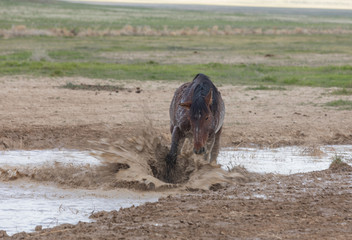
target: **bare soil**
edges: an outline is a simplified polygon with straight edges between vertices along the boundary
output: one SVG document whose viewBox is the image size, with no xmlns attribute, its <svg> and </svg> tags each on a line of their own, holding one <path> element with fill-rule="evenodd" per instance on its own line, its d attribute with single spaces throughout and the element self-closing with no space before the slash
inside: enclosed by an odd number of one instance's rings
<svg viewBox="0 0 352 240">
<path fill-rule="evenodd" d="M 44 169 L 41 175 L 35 176 L 23 174 L 19 177 L 35 181 L 56 182 L 59 176 L 62 181 L 56 183 L 73 188 L 132 188 L 141 191 L 164 191 L 166 197 L 157 202 L 111 212 L 100 212 L 91 216 L 97 222 L 72 225 L 63 225 L 30 233 L 19 233 L 9 237 L 0 230 L 0 239 L 166 239 L 352 239 L 352 169 L 347 165 L 341 164 L 324 171 L 284 176 L 268 174 L 264 175 L 250 173 L 243 169 L 235 169 L 231 173 L 225 172 L 218 167 L 200 163 L 185 150 L 175 171 L 175 184 L 163 182 L 163 158 L 168 149 L 170 139 L 168 109 L 174 91 L 182 83 L 178 82 L 146 82 L 128 81 L 118 84 L 120 91 L 103 91 L 97 88 L 75 90 L 60 88 L 68 82 L 89 85 L 114 85 L 113 82 L 80 78 L 39 78 L 22 76 L 0 77 L 0 149 L 38 149 L 57 148 L 92 149 L 101 151 L 99 157 L 105 161 L 108 167 L 92 174 L 84 170 L 75 176 L 78 180 L 69 175 L 66 170 Z M 245 86 L 219 86 L 226 106 L 226 114 L 221 147 L 233 147 L 254 145 L 274 147 L 288 145 L 301 145 L 313 148 L 325 144 L 352 144 L 352 111 L 326 107 L 325 102 L 339 99 L 352 100 L 352 96 L 337 96 L 329 94 L 335 89 L 300 87 L 289 87 L 285 90 L 257 91 L 247 90 Z M 84 175 L 96 181 L 79 181 L 79 177 Z M 2 172 L 0 181 L 11 181 Z"/>
</svg>

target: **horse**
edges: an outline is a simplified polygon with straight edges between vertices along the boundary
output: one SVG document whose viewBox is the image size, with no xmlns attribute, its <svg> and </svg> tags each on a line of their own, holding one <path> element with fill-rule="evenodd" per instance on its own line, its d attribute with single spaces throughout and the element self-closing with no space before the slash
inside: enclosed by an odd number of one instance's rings
<svg viewBox="0 0 352 240">
<path fill-rule="evenodd" d="M 220 137 L 224 120 L 225 112 L 225 106 L 220 93 L 208 76 L 200 73 L 195 76 L 192 82 L 185 83 L 176 90 L 170 105 L 169 113 L 170 117 L 170 130 L 172 137 L 171 147 L 166 159 L 167 173 L 167 179 L 171 170 L 175 165 L 177 158 L 181 151 L 185 138 L 193 139 L 193 152 L 198 155 L 203 154 L 204 160 L 210 163 L 216 160 L 219 152 L 220 142 Z"/>
</svg>

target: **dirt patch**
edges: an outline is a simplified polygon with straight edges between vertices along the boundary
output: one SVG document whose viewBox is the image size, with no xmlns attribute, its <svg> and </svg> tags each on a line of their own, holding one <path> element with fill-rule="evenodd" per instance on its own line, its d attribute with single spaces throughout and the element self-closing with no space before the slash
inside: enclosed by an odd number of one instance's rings
<svg viewBox="0 0 352 240">
<path fill-rule="evenodd" d="M 78 85 L 82 84 L 91 85 L 106 85 L 106 81 L 82 78 L 35 78 L 19 76 L 0 78 L 0 96 L 2 106 L 0 110 L 0 149 L 15 149 L 66 148 L 84 149 L 91 146 L 90 141 L 105 138 L 113 140 L 134 136 L 146 126 L 140 123 L 146 118 L 150 119 L 160 135 L 170 140 L 168 109 L 174 92 L 181 83 L 177 82 L 138 82 L 130 81 L 122 82 L 118 85 L 127 89 L 134 89 L 138 87 L 144 90 L 139 94 L 126 91 L 117 92 L 80 90 L 79 92 L 68 89 L 57 88 L 68 82 Z M 326 107 L 324 103 L 340 99 L 352 101 L 352 96 L 337 96 L 329 93 L 336 89 L 300 87 L 286 87 L 287 90 L 247 90 L 247 87 L 237 86 L 219 86 L 226 106 L 226 113 L 221 147 L 242 146 L 254 144 L 265 146 L 300 145 L 315 146 L 325 144 L 352 144 L 352 124 L 348 119 L 352 118 L 352 111 Z"/>
<path fill-rule="evenodd" d="M 68 83 L 60 87 L 65 88 L 73 90 L 82 90 L 101 91 L 113 91 L 117 92 L 123 90 L 124 90 L 124 88 L 119 86 L 107 85 L 102 85 L 84 84 L 83 83 L 79 84 Z"/>
<path fill-rule="evenodd" d="M 342 172 L 340 171 L 352 172 L 352 166 L 349 165 L 341 160 L 337 160 L 335 159 L 331 164 L 329 168 L 329 170 L 333 171 L 334 172 Z"/>
<path fill-rule="evenodd" d="M 121 86 L 111 85 L 103 85 L 97 84 L 99 85 L 87 84 L 82 84 L 84 83 L 79 84 L 67 83 L 64 85 L 60 87 L 63 88 L 74 90 L 81 90 L 100 91 L 107 91 L 119 93 L 117 92 L 121 91 L 125 91 L 130 92 L 134 91 L 135 93 L 139 93 L 143 90 L 139 87 L 136 87 L 136 89 L 128 89 Z"/>
</svg>

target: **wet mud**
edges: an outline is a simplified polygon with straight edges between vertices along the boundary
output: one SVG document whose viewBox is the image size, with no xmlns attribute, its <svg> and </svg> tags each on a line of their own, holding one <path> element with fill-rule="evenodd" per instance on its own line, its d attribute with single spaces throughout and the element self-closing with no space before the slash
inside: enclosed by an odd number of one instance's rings
<svg viewBox="0 0 352 240">
<path fill-rule="evenodd" d="M 39 229 L 35 232 L 29 233 L 20 233 L 13 235 L 11 239 L 56 239 L 60 238 L 71 239 L 167 239 L 256 239 L 349 239 L 352 235 L 351 223 L 352 217 L 350 210 L 352 202 L 351 193 L 352 173 L 350 165 L 339 164 L 327 170 L 316 172 L 283 176 L 271 174 L 261 175 L 255 181 L 210 191 L 199 191 L 165 197 L 154 203 L 147 203 L 141 206 L 122 209 L 118 211 L 103 211 L 92 214 L 91 217 L 95 222 L 88 223 L 82 222 L 74 225 L 70 224 L 65 224 L 49 229 Z M 0 233 L 4 239 L 10 239 L 4 231 Z"/>
<path fill-rule="evenodd" d="M 77 166 L 72 164 L 66 164 L 58 162 L 45 164 L 36 167 L 28 166 L 18 167 L 14 166 L 4 169 L 0 167 L 0 178 L 3 182 L 25 178 L 32 181 L 54 183 L 63 187 L 92 189 L 101 188 L 109 190 L 116 188 L 126 188 L 138 190 L 156 190 L 158 191 L 170 189 L 189 190 L 195 191 L 200 189 L 207 190 L 214 188 L 224 187 L 239 182 L 246 182 L 250 180 L 250 177 L 243 175 L 244 170 L 238 171 L 234 168 L 231 172 L 223 170 L 219 165 L 206 163 L 202 157 L 195 155 L 190 147 L 191 143 L 186 143 L 179 156 L 174 167 L 171 170 L 169 179 L 166 179 L 166 156 L 169 151 L 169 141 L 158 132 L 150 123 L 146 123 L 144 128 L 131 137 L 114 140 L 108 138 L 90 142 L 94 147 L 86 150 L 91 151 L 91 155 L 101 161 L 101 165 L 82 164 Z"/>
<path fill-rule="evenodd" d="M 60 164 L 48 166 L 1 170 L 1 181 L 29 180 L 39 183 L 54 183 L 64 188 L 75 189 L 91 189 L 114 190 L 123 188 L 143 192 L 156 192 L 163 193 L 158 202 L 145 204 L 137 207 L 124 208 L 118 211 L 106 211 L 94 212 L 90 217 L 94 222 L 80 222 L 76 224 L 64 224 L 43 230 L 39 225 L 34 232 L 21 232 L 10 236 L 5 232 L 0 232 L 1 239 L 55 239 L 59 238 L 72 239 L 114 239 L 118 238 L 133 239 L 139 238 L 146 239 L 182 238 L 189 239 L 219 239 L 246 238 L 279 239 L 283 238 L 294 239 L 330 238 L 345 239 L 352 235 L 352 216 L 349 210 L 352 205 L 352 167 L 344 162 L 336 159 L 328 170 L 287 175 L 250 173 L 245 168 L 238 167 L 225 171 L 217 165 L 207 164 L 192 153 L 191 145 L 186 143 L 173 172 L 173 183 L 165 182 L 165 158 L 169 149 L 168 139 L 159 133 L 153 126 L 146 124 L 143 130 L 128 138 L 111 140 L 107 138 L 94 142 L 93 155 L 101 160 L 101 165 L 83 165 L 79 166 Z"/>
<path fill-rule="evenodd" d="M 86 190 L 110 191 L 120 189 L 139 191 L 142 197 L 144 192 L 157 192 L 156 196 L 162 196 L 210 190 L 215 191 L 234 185 L 239 182 L 244 183 L 252 180 L 253 175 L 243 169 L 228 171 L 223 170 L 219 165 L 212 165 L 204 161 L 202 157 L 194 155 L 192 149 L 187 147 L 192 143 L 186 143 L 168 179 L 166 179 L 166 156 L 169 151 L 168 139 L 164 138 L 149 122 L 145 128 L 133 136 L 127 139 L 112 140 L 107 138 L 92 142 L 95 147 L 90 149 L 91 155 L 100 160 L 101 164 L 82 163 L 78 164 L 52 161 L 44 162 L 40 164 L 17 165 L 13 162 L 9 165 L 3 164 L 0 168 L 0 182 L 19 183 L 19 188 L 24 182 L 42 185 L 57 186 L 59 195 L 60 189 L 67 189 L 79 191 Z M 16 239 L 21 233 L 16 233 L 12 236 Z M 94 219 L 102 213 L 90 216 Z M 13 192 L 15 184 L 8 189 Z M 42 230 L 41 226 L 37 226 L 37 231 Z M 7 235 L 4 231 L 3 238 Z M 68 197 L 62 196 L 63 200 Z M 62 211 L 61 204 L 59 211 Z"/>
</svg>

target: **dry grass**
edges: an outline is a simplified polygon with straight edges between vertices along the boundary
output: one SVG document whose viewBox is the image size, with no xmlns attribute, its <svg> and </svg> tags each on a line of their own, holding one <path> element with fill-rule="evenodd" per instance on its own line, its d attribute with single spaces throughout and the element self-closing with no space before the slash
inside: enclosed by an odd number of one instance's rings
<svg viewBox="0 0 352 240">
<path fill-rule="evenodd" d="M 303 35 L 326 34 L 333 35 L 352 34 L 352 30 L 338 28 L 334 29 L 308 29 L 304 28 L 286 29 L 266 29 L 258 28 L 254 29 L 250 28 L 234 28 L 230 26 L 225 26 L 223 29 L 216 25 L 210 28 L 204 30 L 197 27 L 189 28 L 189 27 L 173 30 L 169 30 L 166 25 L 162 30 L 154 29 L 149 26 L 135 26 L 127 25 L 120 29 L 115 30 L 111 29 L 99 30 L 89 28 L 80 30 L 63 28 L 39 29 L 28 28 L 24 25 L 16 25 L 9 29 L 0 29 L 0 37 L 8 38 L 30 36 L 45 36 L 68 37 L 72 37 L 77 36 L 81 37 L 100 36 L 183 36 L 206 36 L 229 35 Z"/>
</svg>

